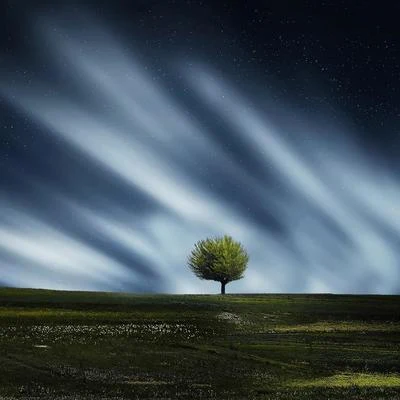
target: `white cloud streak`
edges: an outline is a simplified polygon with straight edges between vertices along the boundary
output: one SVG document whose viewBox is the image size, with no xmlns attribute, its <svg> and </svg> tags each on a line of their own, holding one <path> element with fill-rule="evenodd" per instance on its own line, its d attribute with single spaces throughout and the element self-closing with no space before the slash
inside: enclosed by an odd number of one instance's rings
<svg viewBox="0 0 400 400">
<path fill-rule="evenodd" d="M 98 285 L 105 287 L 118 288 L 118 282 L 135 278 L 135 273 L 105 255 L 100 251 L 71 238 L 64 233 L 38 220 L 31 216 L 15 210 L 3 204 L 2 210 L 8 209 L 7 218 L 9 222 L 6 227 L 0 227 L 0 248 L 12 256 L 16 256 L 32 269 L 32 264 L 41 266 L 42 271 L 37 271 L 36 280 L 39 285 L 40 279 L 46 276 L 45 269 L 64 275 L 69 275 L 82 280 L 81 284 L 85 282 L 92 286 Z M 3 274 L 4 281 L 12 285 L 15 280 L 29 287 L 31 283 L 32 272 L 27 275 L 26 268 L 17 269 L 9 274 Z M 78 290 L 81 286 L 71 288 Z"/>
<path fill-rule="evenodd" d="M 349 238 L 356 247 L 355 254 L 360 257 L 359 265 L 352 263 L 353 267 L 347 274 L 353 273 L 352 280 L 363 274 L 368 267 L 385 280 L 384 287 L 396 290 L 397 282 L 392 279 L 399 276 L 398 257 L 398 250 L 393 248 L 393 244 L 384 239 L 381 233 L 358 212 L 357 208 L 346 203 L 338 194 L 337 186 L 331 182 L 326 185 L 326 179 L 319 171 L 311 169 L 303 158 L 287 143 L 279 136 L 279 132 L 271 126 L 268 122 L 249 107 L 239 94 L 209 73 L 204 68 L 198 67 L 194 72 L 197 78 L 193 85 L 197 91 L 217 113 L 224 116 L 227 123 L 231 125 L 234 130 L 242 135 L 254 153 L 258 153 L 264 156 L 266 169 L 272 163 L 278 171 L 294 189 L 309 200 L 316 208 L 321 210 L 337 224 Z M 385 212 L 388 201 L 386 195 L 375 195 L 374 200 L 381 200 L 373 203 L 371 197 L 362 196 L 362 203 L 367 204 L 370 212 L 375 213 L 387 219 L 397 216 L 393 211 Z M 366 176 L 354 174 L 352 187 L 366 190 L 365 186 L 370 184 L 370 179 Z M 340 155 L 336 154 L 339 164 L 343 166 L 341 172 L 345 169 L 350 167 Z M 391 190 L 398 190 L 398 184 L 391 183 Z M 287 221 L 289 230 L 293 231 L 291 221 Z M 304 233 L 300 233 L 298 240 L 303 240 Z M 332 241 L 324 241 L 328 246 L 332 245 Z M 379 189 L 375 187 L 374 193 L 379 193 Z M 194 74 L 191 70 L 188 79 Z M 305 254 L 309 255 L 310 251 L 306 249 Z M 321 237 L 313 234 L 314 239 Z"/>
<path fill-rule="evenodd" d="M 398 249 L 365 214 L 379 218 L 382 223 L 396 230 L 400 219 L 395 206 L 400 191 L 398 181 L 390 179 L 383 192 L 369 176 L 371 165 L 364 165 L 361 172 L 346 163 L 343 153 L 335 153 L 322 165 L 327 168 L 332 160 L 343 167 L 338 169 L 338 182 L 328 181 L 329 175 L 324 169 L 316 170 L 306 160 L 318 146 L 309 149 L 309 154 L 303 154 L 292 144 L 286 142 L 265 116 L 252 109 L 236 91 L 202 65 L 187 72 L 187 81 L 218 119 L 223 117 L 229 127 L 229 134 L 238 135 L 254 155 L 263 160 L 266 176 L 273 166 L 288 194 L 285 200 L 268 190 L 268 183 L 253 176 L 216 144 L 198 121 L 188 116 L 187 109 L 152 80 L 151 74 L 124 52 L 116 41 L 94 28 L 99 34 L 87 42 L 67 37 L 68 30 L 58 30 L 59 35 L 48 29 L 42 31 L 54 59 L 61 61 L 58 66 L 71 80 L 71 87 L 80 87 L 80 93 L 91 93 L 92 101 L 84 104 L 79 97 L 71 98 L 64 93 L 48 95 L 50 87 L 45 84 L 32 88 L 0 82 L 0 91 L 10 102 L 46 127 L 50 133 L 84 155 L 88 163 L 96 163 L 122 181 L 158 202 L 160 209 L 145 216 L 135 215 L 128 219 L 116 210 L 107 214 L 92 207 L 89 201 L 75 202 L 48 188 L 48 201 L 58 204 L 61 210 L 70 210 L 82 224 L 141 257 L 159 270 L 171 292 L 213 292 L 216 288 L 205 282 L 197 282 L 185 265 L 187 256 L 194 242 L 206 236 L 228 233 L 241 241 L 251 254 L 247 279 L 233 284 L 237 292 L 289 291 L 374 292 L 398 292 Z M 2 211 L 10 212 L 7 224 L 0 224 L 0 248 L 18 258 L 15 269 L 26 274 L 25 280 L 0 259 L 8 282 L 16 285 L 58 287 L 69 284 L 48 280 L 55 272 L 71 278 L 70 288 L 90 288 L 117 287 L 126 281 L 141 282 L 133 267 L 123 265 L 111 256 L 30 215 L 29 210 L 3 206 Z M 190 174 L 189 165 L 202 165 L 206 160 L 213 174 L 223 167 L 225 173 L 243 184 L 254 202 L 269 205 L 284 228 L 286 240 L 274 235 L 267 227 L 257 224 L 235 208 L 228 199 L 223 198 Z M 344 235 L 339 235 L 321 219 L 321 214 Z M 41 268 L 41 272 L 27 271 L 29 261 Z M 339 185 L 352 186 L 346 196 L 340 194 Z M 350 168 L 356 186 L 350 184 L 346 168 Z M 34 182 L 38 188 L 43 188 L 43 182 Z"/>
</svg>

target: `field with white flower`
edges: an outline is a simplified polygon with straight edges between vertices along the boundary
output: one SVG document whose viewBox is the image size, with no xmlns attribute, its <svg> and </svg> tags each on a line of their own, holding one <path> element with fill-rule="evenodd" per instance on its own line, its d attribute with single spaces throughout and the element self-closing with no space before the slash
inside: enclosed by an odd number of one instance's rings
<svg viewBox="0 0 400 400">
<path fill-rule="evenodd" d="M 0 399 L 288 399 L 400 399 L 400 296 L 294 295 L 139 295 L 116 293 L 72 292 L 2 288 L 0 292 Z"/>
</svg>

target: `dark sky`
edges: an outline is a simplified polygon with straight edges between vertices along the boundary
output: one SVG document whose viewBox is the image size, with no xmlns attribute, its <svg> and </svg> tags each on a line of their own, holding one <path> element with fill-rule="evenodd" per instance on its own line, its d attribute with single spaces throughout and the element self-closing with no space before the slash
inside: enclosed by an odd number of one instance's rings
<svg viewBox="0 0 400 400">
<path fill-rule="evenodd" d="M 230 234 L 247 248 L 251 259 L 245 279 L 231 284 L 231 292 L 306 292 L 399 293 L 400 289 L 400 188 L 399 171 L 400 67 L 398 18 L 400 7 L 396 2 L 326 1 L 164 1 L 125 1 L 69 2 L 2 1 L 0 12 L 0 284 L 10 286 L 193 293 L 210 293 L 218 290 L 218 283 L 199 281 L 186 267 L 186 259 L 194 243 L 208 236 Z"/>
</svg>

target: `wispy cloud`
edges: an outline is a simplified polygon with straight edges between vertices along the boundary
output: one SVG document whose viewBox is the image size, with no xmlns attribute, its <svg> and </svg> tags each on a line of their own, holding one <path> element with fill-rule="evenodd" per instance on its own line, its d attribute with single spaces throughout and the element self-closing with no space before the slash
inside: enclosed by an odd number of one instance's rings
<svg viewBox="0 0 400 400">
<path fill-rule="evenodd" d="M 373 162 L 367 162 L 360 149 L 337 139 L 335 151 L 330 151 L 317 170 L 311 161 L 325 144 L 318 137 L 304 151 L 280 135 L 279 127 L 270 123 L 267 110 L 259 112 L 232 86 L 206 66 L 199 65 L 188 70 L 182 67 L 187 83 L 192 89 L 191 100 L 206 105 L 209 119 L 223 120 L 226 127 L 223 137 L 226 147 L 181 98 L 178 85 L 174 94 L 169 93 L 134 56 L 98 26 L 53 28 L 48 20 L 38 32 L 39 40 L 46 43 L 49 59 L 57 61 L 51 66 L 69 80 L 56 92 L 52 83 L 44 80 L 34 86 L 0 81 L 0 92 L 8 101 L 43 126 L 43 135 L 37 139 L 44 143 L 51 138 L 57 139 L 60 162 L 53 167 L 60 169 L 58 182 L 49 179 L 46 171 L 39 175 L 26 171 L 20 185 L 30 185 L 50 210 L 27 207 L 13 201 L 17 194 L 5 194 L 0 223 L 0 259 L 6 283 L 11 285 L 101 289 L 188 292 L 213 292 L 215 287 L 206 282 L 196 281 L 186 266 L 186 258 L 195 241 L 210 235 L 230 234 L 243 243 L 250 253 L 250 263 L 246 279 L 232 284 L 232 290 L 246 292 L 278 291 L 395 292 L 399 290 L 398 248 L 396 238 L 385 231 L 389 228 L 398 232 L 396 200 L 400 191 L 398 181 L 384 171 L 376 172 Z M 62 189 L 67 170 L 77 171 L 74 159 L 85 160 L 76 175 L 68 180 L 69 192 Z M 229 143 L 236 139 L 243 144 L 242 155 L 229 151 Z M 356 167 L 348 162 L 349 151 L 362 162 Z M 257 174 L 243 159 L 255 159 Z M 385 187 L 377 184 L 382 175 L 387 177 Z M 94 189 L 82 194 L 82 186 Z M 332 164 L 338 167 L 332 175 Z M 143 203 L 150 206 L 143 212 Z"/>
</svg>

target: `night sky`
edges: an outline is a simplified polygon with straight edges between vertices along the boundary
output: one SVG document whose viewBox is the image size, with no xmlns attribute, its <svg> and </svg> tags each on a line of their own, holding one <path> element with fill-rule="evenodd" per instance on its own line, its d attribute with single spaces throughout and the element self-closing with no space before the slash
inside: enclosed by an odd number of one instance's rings
<svg viewBox="0 0 400 400">
<path fill-rule="evenodd" d="M 219 283 L 197 279 L 187 267 L 187 258 L 196 240 L 227 234 L 241 242 L 251 256 L 244 279 L 228 284 L 227 292 L 400 293 L 400 69 L 399 2 L 331 1 L 149 1 L 45 2 L 1 1 L 0 14 L 0 286 L 172 293 L 218 293 Z"/>
</svg>

